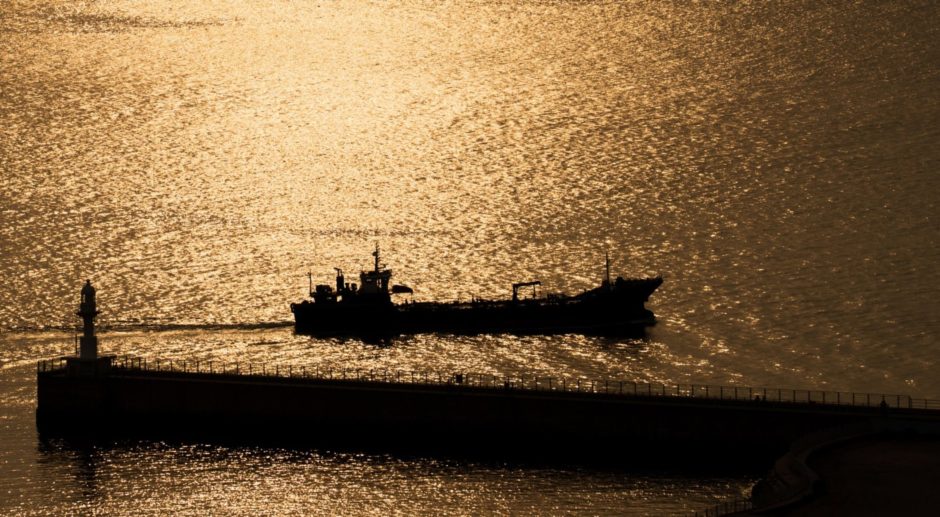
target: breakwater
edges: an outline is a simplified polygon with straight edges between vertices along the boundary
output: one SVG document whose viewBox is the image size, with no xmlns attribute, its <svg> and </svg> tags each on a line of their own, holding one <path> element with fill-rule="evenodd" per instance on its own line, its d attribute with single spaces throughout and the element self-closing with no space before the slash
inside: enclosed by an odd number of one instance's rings
<svg viewBox="0 0 940 517">
<path fill-rule="evenodd" d="M 613 461 L 680 461 L 707 456 L 729 461 L 772 460 L 803 435 L 816 430 L 874 420 L 940 421 L 940 402 L 899 395 L 693 385 L 673 385 L 537 376 L 506 377 L 481 374 L 300 368 L 251 364 L 220 364 L 115 358 L 107 369 L 92 373 L 70 370 L 65 360 L 41 361 L 37 366 L 38 388 L 37 419 L 44 434 L 84 434 L 94 436 L 133 432 L 163 437 L 185 435 L 279 440 L 314 445 L 333 445 L 370 450 L 444 451 L 497 457 L 524 456 L 547 460 L 570 459 Z"/>
</svg>

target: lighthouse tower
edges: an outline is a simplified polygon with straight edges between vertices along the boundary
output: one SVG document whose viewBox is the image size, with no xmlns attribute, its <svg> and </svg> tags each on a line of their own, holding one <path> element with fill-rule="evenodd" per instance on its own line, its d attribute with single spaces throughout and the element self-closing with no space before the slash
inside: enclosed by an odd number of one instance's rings
<svg viewBox="0 0 940 517">
<path fill-rule="evenodd" d="M 99 313 L 96 303 L 96 290 L 91 284 L 90 280 L 87 280 L 81 291 L 81 299 L 78 311 L 76 313 L 83 321 L 83 332 L 80 338 L 80 348 L 78 357 L 66 357 L 67 366 L 70 376 L 98 376 L 107 374 L 110 370 L 115 356 L 98 356 L 98 339 L 95 333 L 95 325 L 94 320 Z"/>
<path fill-rule="evenodd" d="M 87 280 L 81 291 L 81 300 L 78 312 L 76 314 L 82 318 L 83 322 L 83 334 L 80 339 L 80 359 L 84 361 L 95 361 L 97 358 L 97 349 L 98 341 L 95 331 L 94 320 L 99 313 L 96 306 L 96 290 L 91 284 L 90 280 Z"/>
</svg>

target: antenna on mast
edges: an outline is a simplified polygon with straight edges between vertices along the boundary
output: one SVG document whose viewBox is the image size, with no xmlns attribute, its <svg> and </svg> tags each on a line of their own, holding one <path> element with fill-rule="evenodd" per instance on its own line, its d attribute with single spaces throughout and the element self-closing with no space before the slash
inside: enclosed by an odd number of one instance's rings
<svg viewBox="0 0 940 517">
<path fill-rule="evenodd" d="M 605 262 L 606 268 L 605 285 L 609 286 L 611 285 L 610 276 L 610 264 L 609 253 L 606 249 L 605 252 Z"/>
</svg>

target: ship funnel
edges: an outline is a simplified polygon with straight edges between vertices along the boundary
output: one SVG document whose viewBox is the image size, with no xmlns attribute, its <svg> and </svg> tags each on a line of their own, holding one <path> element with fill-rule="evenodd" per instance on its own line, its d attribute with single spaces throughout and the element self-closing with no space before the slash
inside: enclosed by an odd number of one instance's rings
<svg viewBox="0 0 940 517">
<path fill-rule="evenodd" d="M 336 279 L 336 289 L 337 293 L 342 293 L 344 290 L 344 277 L 342 269 L 338 268 L 334 268 L 337 274 Z"/>
</svg>

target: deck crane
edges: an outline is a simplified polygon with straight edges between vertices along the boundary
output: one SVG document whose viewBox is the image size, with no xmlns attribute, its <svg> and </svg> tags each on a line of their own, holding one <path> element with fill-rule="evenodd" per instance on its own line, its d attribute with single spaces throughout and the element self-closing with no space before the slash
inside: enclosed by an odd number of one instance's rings
<svg viewBox="0 0 940 517">
<path fill-rule="evenodd" d="M 524 287 L 533 286 L 533 299 L 536 294 L 534 287 L 541 285 L 541 282 L 537 280 L 533 281 L 514 283 L 512 285 L 513 292 L 512 299 L 514 302 L 518 301 L 518 293 L 519 289 Z"/>
</svg>

